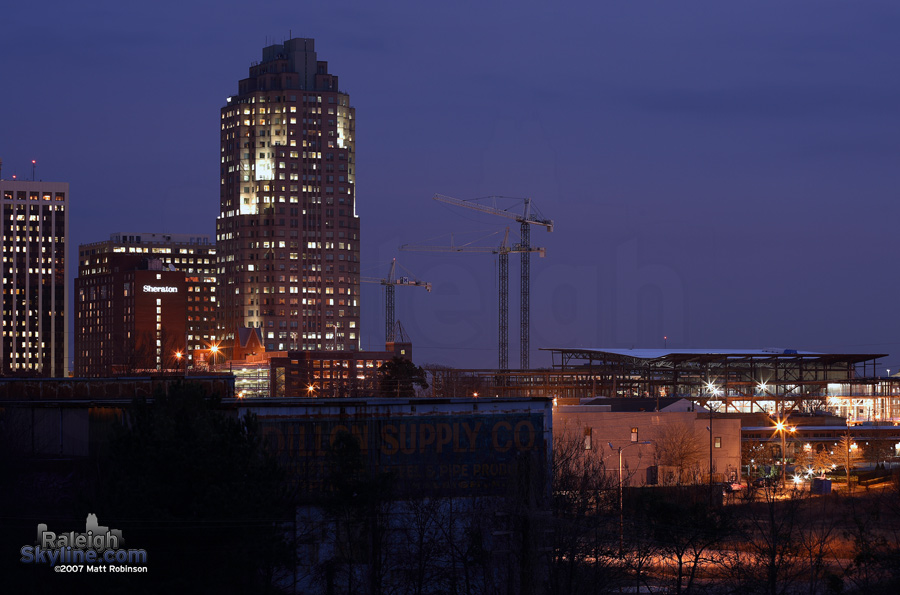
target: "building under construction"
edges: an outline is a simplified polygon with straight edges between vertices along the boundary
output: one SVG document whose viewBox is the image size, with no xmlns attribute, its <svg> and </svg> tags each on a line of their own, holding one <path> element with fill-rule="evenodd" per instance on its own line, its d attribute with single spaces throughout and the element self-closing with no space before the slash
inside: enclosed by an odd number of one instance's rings
<svg viewBox="0 0 900 595">
<path fill-rule="evenodd" d="M 846 418 L 849 423 L 900 421 L 900 378 L 876 376 L 878 361 L 884 354 L 834 354 L 784 349 L 704 350 L 551 348 L 552 368 L 518 371 L 430 369 L 434 395 L 440 397 L 504 396 L 553 397 L 560 403 L 577 403 L 582 399 L 597 397 L 626 397 L 653 400 L 664 397 L 681 397 L 720 412 L 749 413 L 756 412 L 779 415 L 803 412 L 828 411 Z"/>
</svg>

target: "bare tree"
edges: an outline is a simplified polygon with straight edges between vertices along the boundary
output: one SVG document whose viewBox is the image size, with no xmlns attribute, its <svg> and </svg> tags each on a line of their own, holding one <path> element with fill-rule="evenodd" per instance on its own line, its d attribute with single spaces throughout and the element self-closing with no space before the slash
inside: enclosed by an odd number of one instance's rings
<svg viewBox="0 0 900 595">
<path fill-rule="evenodd" d="M 888 440 L 871 440 L 866 443 L 863 449 L 864 453 L 863 455 L 866 461 L 870 462 L 876 465 L 885 461 L 891 456 L 893 449 L 893 442 Z"/>
<path fill-rule="evenodd" d="M 617 476 L 606 467 L 602 452 L 586 441 L 579 428 L 565 426 L 555 429 L 552 465 L 553 489 L 551 504 L 552 526 L 549 546 L 551 550 L 548 577 L 548 591 L 552 594 L 593 594 L 605 592 L 621 576 L 621 569 L 615 562 L 618 539 L 618 495 Z"/>
<path fill-rule="evenodd" d="M 808 491 L 800 495 L 806 500 L 805 511 L 801 527 L 797 535 L 798 553 L 804 560 L 804 565 L 809 595 L 821 592 L 826 583 L 831 563 L 835 557 L 833 545 L 838 532 L 838 516 L 834 510 L 835 498 L 813 498 Z"/>
<path fill-rule="evenodd" d="M 896 489 L 888 489 L 868 492 L 861 496 L 846 499 L 848 510 L 848 521 L 845 536 L 852 543 L 851 562 L 845 573 L 845 578 L 860 593 L 897 593 L 900 588 L 900 503 Z"/>
<path fill-rule="evenodd" d="M 686 423 L 677 423 L 664 426 L 655 441 L 656 462 L 660 466 L 661 484 L 673 484 L 694 483 L 700 478 L 700 465 L 703 460 L 706 450 L 694 431 L 692 426 Z"/>
<path fill-rule="evenodd" d="M 799 556 L 799 545 L 797 537 L 802 524 L 799 510 L 803 499 L 794 494 L 780 499 L 774 489 L 765 489 L 762 501 L 742 504 L 737 526 L 739 532 L 738 547 L 725 562 L 726 580 L 733 583 L 734 590 L 744 593 L 757 593 L 769 595 L 782 595 L 794 592 L 804 571 Z"/>
<path fill-rule="evenodd" d="M 717 505 L 711 505 L 707 486 L 677 486 L 657 489 L 646 494 L 642 501 L 641 512 L 647 526 L 651 528 L 658 549 L 669 576 L 673 576 L 674 589 L 669 591 L 680 595 L 694 591 L 701 570 L 712 562 L 717 548 L 734 531 L 729 509 L 722 508 L 720 499 Z"/>
</svg>

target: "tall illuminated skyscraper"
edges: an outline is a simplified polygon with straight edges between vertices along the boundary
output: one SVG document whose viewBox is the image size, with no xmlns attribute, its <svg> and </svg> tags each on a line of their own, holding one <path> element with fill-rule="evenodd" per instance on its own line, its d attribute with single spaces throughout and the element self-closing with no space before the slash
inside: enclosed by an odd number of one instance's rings
<svg viewBox="0 0 900 595">
<path fill-rule="evenodd" d="M 355 110 L 325 62 L 317 59 L 313 39 L 296 38 L 264 48 L 262 60 L 250 66 L 249 77 L 238 82 L 238 93 L 228 98 L 221 112 L 220 212 L 217 221 L 219 325 L 218 338 L 228 341 L 243 327 L 258 328 L 267 351 L 334 349 L 358 350 L 360 314 L 359 295 L 359 262 L 360 226 L 355 206 Z"/>
<path fill-rule="evenodd" d="M 64 377 L 68 372 L 67 309 L 67 296 L 68 261 L 67 256 L 68 222 L 67 210 L 69 189 L 67 183 L 0 180 L 0 195 L 2 202 L 2 259 L 0 266 L 2 282 L 2 336 L 0 340 L 0 373 L 10 376 Z"/>
</svg>

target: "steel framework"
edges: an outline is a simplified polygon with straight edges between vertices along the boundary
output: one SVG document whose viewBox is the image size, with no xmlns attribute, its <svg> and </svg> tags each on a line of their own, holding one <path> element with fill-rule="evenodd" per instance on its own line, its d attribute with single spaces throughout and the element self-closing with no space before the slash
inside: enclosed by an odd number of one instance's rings
<svg viewBox="0 0 900 595">
<path fill-rule="evenodd" d="M 882 378 L 864 377 L 869 369 L 874 374 L 880 354 L 829 354 L 781 350 L 701 351 L 549 349 L 554 363 L 551 369 L 510 372 L 491 370 L 434 370 L 435 396 L 454 397 L 461 387 L 474 387 L 485 395 L 553 397 L 572 401 L 598 396 L 628 398 L 682 398 L 725 412 L 756 412 L 786 416 L 796 412 L 809 412 L 845 408 L 848 419 L 870 419 L 875 420 L 900 419 L 900 378 Z M 859 412 L 863 406 L 872 413 Z"/>
</svg>

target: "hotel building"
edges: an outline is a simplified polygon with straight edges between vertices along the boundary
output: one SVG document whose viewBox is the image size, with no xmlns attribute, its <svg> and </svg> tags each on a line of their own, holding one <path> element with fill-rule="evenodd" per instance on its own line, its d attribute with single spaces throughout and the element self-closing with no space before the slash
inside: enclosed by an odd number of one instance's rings
<svg viewBox="0 0 900 595">
<path fill-rule="evenodd" d="M 216 340 L 215 332 L 217 301 L 215 269 L 216 249 L 207 235 L 140 233 L 113 233 L 108 240 L 79 246 L 79 275 L 76 281 L 76 374 L 88 376 L 103 376 L 139 370 L 174 370 L 194 367 L 195 351 L 208 349 Z M 153 290 L 157 287 L 174 288 L 178 291 Z"/>
<path fill-rule="evenodd" d="M 318 60 L 313 40 L 297 38 L 264 48 L 261 61 L 253 64 L 221 111 L 220 213 L 217 222 L 218 270 L 220 287 L 219 338 L 231 342 L 242 328 L 259 328 L 266 352 L 306 350 L 357 350 L 359 345 L 359 266 L 360 226 L 355 203 L 355 111 L 326 62 Z"/>
<path fill-rule="evenodd" d="M 2 200 L 2 261 L 0 267 L 3 288 L 2 313 L 2 339 L 0 343 L 0 373 L 5 376 L 32 376 L 59 377 L 67 375 L 68 344 L 66 340 L 67 318 L 66 312 L 68 264 L 67 254 L 68 220 L 67 212 L 69 188 L 67 183 L 0 180 L 0 196 Z"/>
</svg>

